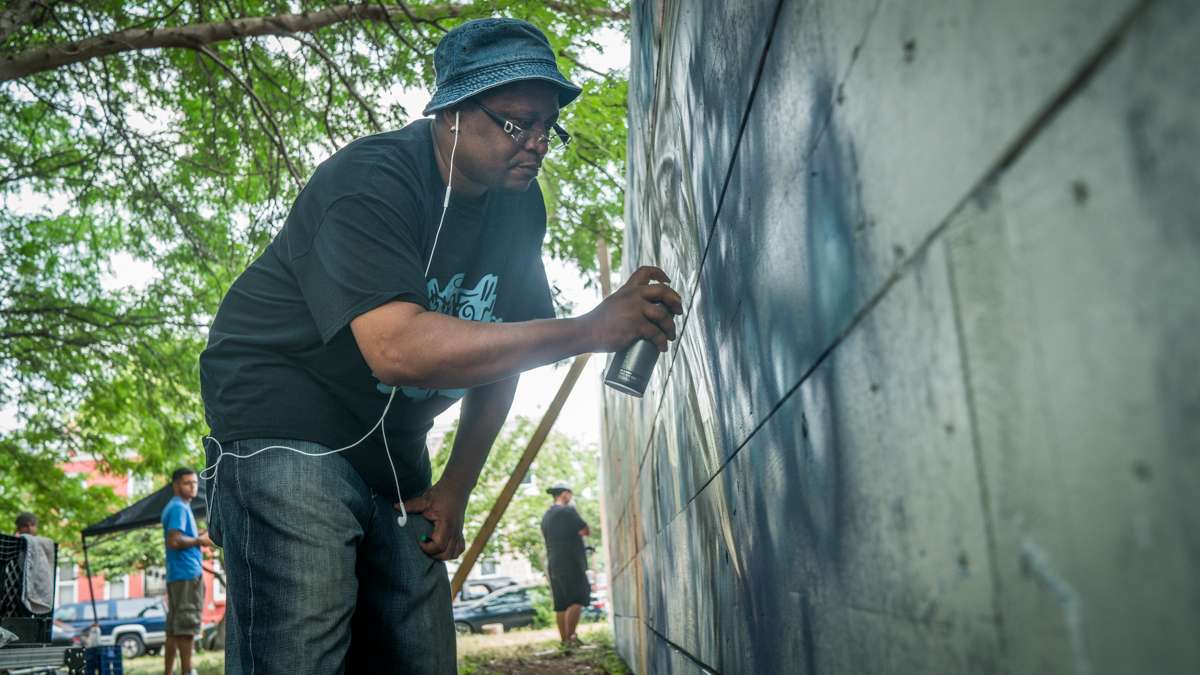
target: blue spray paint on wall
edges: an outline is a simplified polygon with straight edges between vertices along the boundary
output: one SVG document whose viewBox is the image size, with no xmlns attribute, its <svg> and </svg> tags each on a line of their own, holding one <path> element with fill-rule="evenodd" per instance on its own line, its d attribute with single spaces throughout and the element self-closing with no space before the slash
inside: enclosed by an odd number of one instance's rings
<svg viewBox="0 0 1200 675">
<path fill-rule="evenodd" d="M 1154 645 L 1161 617 L 1193 617 L 1158 580 L 1139 579 L 1142 625 L 1119 624 L 1120 608 L 1095 604 L 1096 569 L 1145 568 L 1145 553 L 1165 551 L 1172 564 L 1195 559 L 1195 472 L 1176 471 L 1194 456 L 1196 388 L 1185 365 L 1196 363 L 1196 306 L 1156 296 L 1151 279 L 1190 281 L 1194 189 L 1195 92 L 1177 64 L 1197 49 L 1181 0 L 1141 3 L 1102 0 L 1086 18 L 1068 3 L 946 3 L 936 7 L 871 0 L 750 0 L 735 3 L 648 0 L 634 3 L 626 265 L 662 264 L 690 302 L 680 339 L 660 364 L 645 400 L 606 397 L 605 460 L 617 644 L 636 672 L 806 673 L 1070 671 L 1130 672 L 1092 626 Z M 1018 570 L 1025 527 L 1043 532 L 1036 540 L 1072 594 Z M 1124 344 L 1078 326 L 1133 314 L 1138 319 L 1136 344 Z M 1079 532 L 1089 544 L 1133 541 L 1105 560 L 1069 545 Z M 1111 286 L 1128 295 L 1103 293 L 1101 314 L 1076 311 L 1091 288 Z M 1128 42 L 1122 32 L 1142 23 L 1137 12 L 1161 14 L 1159 26 Z M 1111 404 L 1147 433 L 1136 437 L 1112 422 L 1103 407 Z M 1044 370 L 1065 372 L 1111 394 L 1064 386 Z M 1194 672 L 1200 652 L 1180 650 L 1170 672 Z M 1118 510 L 1124 484 L 1133 481 L 1140 497 Z M 1061 539 L 1056 521 L 1084 524 Z M 1063 604 L 1076 633 L 1061 632 Z M 1035 161 L 1022 156 L 1049 134 Z M 1194 589 L 1195 579 L 1174 577 L 1180 588 Z M 1107 507 L 1105 522 L 1084 512 Z"/>
</svg>

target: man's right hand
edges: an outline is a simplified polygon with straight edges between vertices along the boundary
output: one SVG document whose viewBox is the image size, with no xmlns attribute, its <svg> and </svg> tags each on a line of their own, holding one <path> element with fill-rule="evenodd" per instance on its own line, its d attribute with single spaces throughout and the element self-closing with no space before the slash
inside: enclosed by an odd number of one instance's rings
<svg viewBox="0 0 1200 675">
<path fill-rule="evenodd" d="M 196 538 L 200 545 L 210 547 L 215 547 L 215 545 L 208 534 L 206 530 L 200 532 Z"/>
<path fill-rule="evenodd" d="M 619 289 L 588 314 L 578 318 L 501 323 L 470 321 L 428 310 L 422 305 L 401 301 L 389 302 L 353 318 L 350 327 L 360 351 L 374 376 L 384 384 L 435 389 L 472 388 L 506 379 L 540 366 L 583 353 L 621 350 L 640 338 L 650 339 L 662 352 L 676 336 L 674 316 L 683 312 L 680 296 L 665 283 L 670 280 L 660 268 L 642 267 Z"/>
<path fill-rule="evenodd" d="M 598 306 L 583 317 L 599 352 L 612 352 L 625 348 L 641 337 L 656 344 L 660 352 L 666 352 L 669 341 L 677 338 L 674 316 L 683 314 L 682 299 L 668 284 L 670 280 L 660 267 L 644 266 L 634 272 L 622 287 L 608 297 Z"/>
</svg>

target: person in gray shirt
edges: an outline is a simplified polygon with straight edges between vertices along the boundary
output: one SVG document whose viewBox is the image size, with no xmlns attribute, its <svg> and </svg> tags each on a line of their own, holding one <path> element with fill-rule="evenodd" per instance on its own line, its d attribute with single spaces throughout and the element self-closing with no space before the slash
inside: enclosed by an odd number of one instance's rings
<svg viewBox="0 0 1200 675">
<path fill-rule="evenodd" d="M 587 568 L 586 549 L 583 538 L 590 535 L 590 528 L 578 513 L 572 503 L 573 491 L 565 484 L 557 484 L 546 491 L 553 496 L 554 502 L 544 515 L 541 522 L 541 529 L 547 547 L 548 572 L 557 624 L 562 644 L 574 647 L 582 643 L 575 633 L 583 608 L 591 602 L 591 586 L 586 574 Z"/>
</svg>

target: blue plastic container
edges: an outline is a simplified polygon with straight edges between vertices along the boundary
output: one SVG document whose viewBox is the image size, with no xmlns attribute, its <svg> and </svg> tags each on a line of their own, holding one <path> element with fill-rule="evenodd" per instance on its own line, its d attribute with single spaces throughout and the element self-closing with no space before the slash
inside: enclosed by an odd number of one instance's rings
<svg viewBox="0 0 1200 675">
<path fill-rule="evenodd" d="M 114 645 L 106 646 L 88 647 L 85 652 L 85 675 L 123 675 L 123 660 L 120 648 Z"/>
</svg>

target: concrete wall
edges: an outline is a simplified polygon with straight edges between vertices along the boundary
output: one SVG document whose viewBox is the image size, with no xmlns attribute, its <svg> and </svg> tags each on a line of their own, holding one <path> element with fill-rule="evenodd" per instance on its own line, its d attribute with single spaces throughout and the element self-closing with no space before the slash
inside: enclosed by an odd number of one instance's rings
<svg viewBox="0 0 1200 675">
<path fill-rule="evenodd" d="M 1200 4 L 1186 0 L 900 1 L 876 0 L 646 0 L 633 5 L 626 269 L 653 262 L 667 270 L 689 305 L 680 340 L 659 366 L 645 399 L 607 392 L 604 454 L 611 590 L 619 649 L 638 673 L 1200 673 L 1200 75 Z"/>
</svg>

